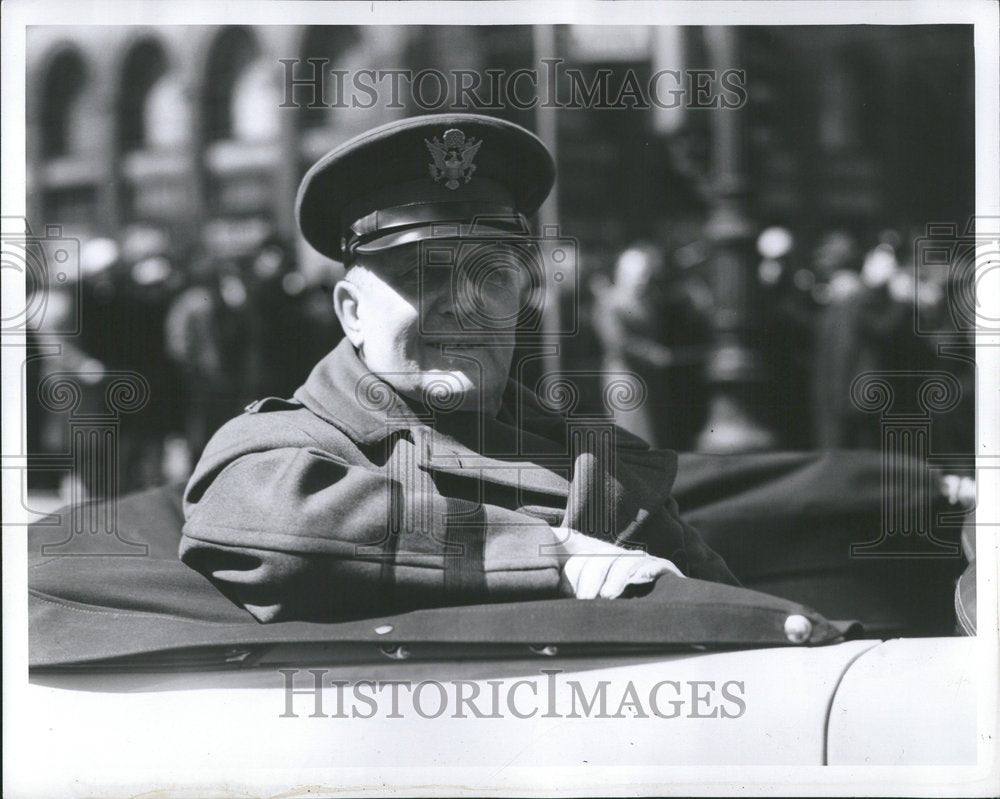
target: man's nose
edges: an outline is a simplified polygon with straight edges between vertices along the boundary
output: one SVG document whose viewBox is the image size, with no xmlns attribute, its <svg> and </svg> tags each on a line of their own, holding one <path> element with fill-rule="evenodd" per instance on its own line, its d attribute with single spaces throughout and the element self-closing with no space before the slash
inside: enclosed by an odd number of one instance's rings
<svg viewBox="0 0 1000 799">
<path fill-rule="evenodd" d="M 454 296 L 454 292 L 449 289 L 445 289 L 437 292 L 430 298 L 429 307 L 429 311 L 436 316 L 446 318 L 457 318 L 458 314 L 458 305 Z"/>
<path fill-rule="evenodd" d="M 438 291 L 425 290 L 422 297 L 421 310 L 422 326 L 425 333 L 446 333 L 460 329 L 458 308 L 450 290 Z"/>
</svg>

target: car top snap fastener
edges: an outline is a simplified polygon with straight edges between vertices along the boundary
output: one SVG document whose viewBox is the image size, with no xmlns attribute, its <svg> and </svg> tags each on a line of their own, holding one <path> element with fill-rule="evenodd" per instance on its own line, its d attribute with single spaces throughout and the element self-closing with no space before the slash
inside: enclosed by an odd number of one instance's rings
<svg viewBox="0 0 1000 799">
<path fill-rule="evenodd" d="M 558 647 L 553 645 L 529 645 L 530 652 L 540 656 L 546 656 L 550 657 L 558 655 Z"/>
<path fill-rule="evenodd" d="M 394 630 L 394 626 L 390 624 L 382 624 L 384 625 L 379 625 L 374 628 L 374 632 L 378 635 L 385 635 L 392 632 Z"/>
<path fill-rule="evenodd" d="M 247 659 L 252 654 L 251 650 L 247 650 L 234 649 L 225 653 L 224 662 L 229 663 L 241 663 Z"/>
<path fill-rule="evenodd" d="M 404 645 L 400 645 L 398 646 L 391 646 L 381 647 L 381 652 L 388 658 L 396 660 L 403 660 L 407 659 L 412 655 L 408 647 Z"/>
<path fill-rule="evenodd" d="M 791 643 L 799 644 L 805 642 L 810 638 L 812 631 L 812 622 L 806 617 L 799 614 L 794 614 L 787 617 L 784 624 L 784 631 L 787 638 Z"/>
</svg>

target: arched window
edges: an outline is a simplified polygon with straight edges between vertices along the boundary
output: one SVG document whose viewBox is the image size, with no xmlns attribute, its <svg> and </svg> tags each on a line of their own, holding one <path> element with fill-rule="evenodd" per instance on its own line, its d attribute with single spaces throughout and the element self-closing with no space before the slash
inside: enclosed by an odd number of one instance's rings
<svg viewBox="0 0 1000 799">
<path fill-rule="evenodd" d="M 300 62 L 296 66 L 295 76 L 299 79 L 306 79 L 315 74 L 317 79 L 316 104 L 334 104 L 345 100 L 336 96 L 336 82 L 329 76 L 329 70 L 338 68 L 346 56 L 361 40 L 361 34 L 358 28 L 350 26 L 310 26 L 303 39 Z M 300 117 L 300 124 L 303 129 L 315 129 L 329 125 L 331 116 L 336 110 L 328 107 L 310 107 L 311 96 L 308 89 L 300 88 L 296 93 Z M 308 59 L 326 60 L 327 64 L 315 64 L 316 73 L 312 72 L 313 66 L 308 63 Z M 326 97 L 319 96 L 320 91 L 326 87 Z M 327 72 L 322 77 L 319 73 L 322 69 Z"/>
<path fill-rule="evenodd" d="M 269 141 L 277 138 L 279 131 L 279 119 L 276 111 L 282 100 L 276 78 L 276 66 L 259 60 L 250 65 L 238 76 L 234 85 L 231 101 L 231 132 L 232 138 L 243 141 Z"/>
<path fill-rule="evenodd" d="M 204 111 L 205 137 L 207 141 L 234 139 L 249 141 L 269 140 L 277 135 L 279 127 L 278 108 L 281 102 L 278 65 L 262 60 L 256 43 L 251 34 L 242 28 L 227 28 L 216 39 L 209 57 L 207 76 L 208 88 L 204 96 Z"/>
<path fill-rule="evenodd" d="M 147 146 L 153 149 L 172 149 L 181 147 L 191 139 L 191 120 L 183 86 L 178 78 L 168 74 L 158 80 L 150 89 L 143 108 L 143 116 Z"/>
<path fill-rule="evenodd" d="M 168 71 L 168 61 L 162 48 L 156 41 L 144 40 L 132 47 L 123 64 L 122 85 L 119 107 L 119 140 L 121 149 L 125 152 L 138 149 L 170 149 L 184 144 L 189 138 L 189 117 L 180 81 Z"/>
<path fill-rule="evenodd" d="M 84 91 L 88 75 L 85 63 L 79 53 L 74 50 L 65 50 L 57 55 L 50 64 L 43 81 L 44 88 L 42 116 L 42 151 L 45 158 L 60 157 L 89 151 L 93 142 L 93 132 L 87 122 L 87 112 L 84 101 Z"/>
</svg>

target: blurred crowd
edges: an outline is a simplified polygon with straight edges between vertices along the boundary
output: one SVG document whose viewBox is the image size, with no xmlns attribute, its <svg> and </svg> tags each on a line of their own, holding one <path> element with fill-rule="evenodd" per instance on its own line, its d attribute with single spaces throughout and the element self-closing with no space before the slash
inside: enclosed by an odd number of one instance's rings
<svg viewBox="0 0 1000 799">
<path fill-rule="evenodd" d="M 29 444 L 31 453 L 68 453 L 70 412 L 51 412 L 42 402 L 32 402 L 46 377 L 66 373 L 74 375 L 82 397 L 72 413 L 77 419 L 109 413 L 105 389 L 121 372 L 137 372 L 148 386 L 148 400 L 140 410 L 118 414 L 118 489 L 123 491 L 186 478 L 212 432 L 251 402 L 265 396 L 290 396 L 317 362 L 343 335 L 330 306 L 330 284 L 307 280 L 295 263 L 294 247 L 278 238 L 268 238 L 250 255 L 222 256 L 204 251 L 174 252 L 163 234 L 148 229 L 119 242 L 94 238 L 81 247 L 79 280 L 64 285 L 52 284 L 35 337 L 45 355 L 28 361 L 29 420 Z M 81 321 L 78 334 L 65 336 L 65 318 L 77 303 Z M 93 493 L 95 477 L 77 473 L 84 494 Z M 33 474 L 33 488 L 45 479 L 45 472 Z"/>
<path fill-rule="evenodd" d="M 94 239 L 82 246 L 79 282 L 52 286 L 36 339 L 43 348 L 28 366 L 30 453 L 68 453 L 69 413 L 49 411 L 33 400 L 47 375 L 75 374 L 82 393 L 76 416 L 105 413 L 105 388 L 118 372 L 139 372 L 149 386 L 149 402 L 139 411 L 118 416 L 118 491 L 185 479 L 213 430 L 259 397 L 289 396 L 342 335 L 332 309 L 329 280 L 307 280 L 296 262 L 292 244 L 269 237 L 250 254 L 222 256 L 204 251 L 173 252 L 162 234 L 150 230 L 124 240 Z M 781 449 L 877 448 L 880 444 L 879 418 L 852 405 L 849 386 L 859 373 L 874 370 L 946 370 L 963 384 L 963 406 L 935 426 L 935 450 L 956 453 L 973 452 L 971 364 L 939 356 L 934 338 L 914 334 L 915 309 L 926 324 L 948 330 L 947 287 L 938 272 L 924 273 L 913 264 L 911 235 L 888 229 L 866 241 L 842 230 L 826 231 L 801 248 L 787 229 L 772 226 L 757 239 L 754 313 L 749 336 L 762 366 L 754 405 Z M 659 447 L 694 450 L 707 419 L 710 390 L 705 372 L 713 340 L 713 302 L 708 280 L 708 258 L 638 241 L 607 263 L 584 262 L 581 333 L 563 349 L 563 368 L 637 373 L 647 386 L 646 404 L 619 417 L 619 423 Z M 79 335 L 59 335 L 73 303 L 79 303 L 82 321 Z M 47 471 L 34 471 L 33 488 L 66 488 L 45 484 Z M 86 474 L 76 476 L 84 493 L 93 493 Z"/>
<path fill-rule="evenodd" d="M 948 270 L 922 268 L 914 260 L 915 231 L 884 230 L 866 240 L 845 230 L 822 231 L 808 248 L 799 247 L 788 228 L 770 227 L 762 231 L 756 243 L 756 275 L 747 341 L 759 357 L 758 381 L 751 392 L 754 415 L 774 434 L 776 447 L 786 449 L 881 447 L 880 417 L 854 406 L 850 386 L 857 376 L 871 371 L 946 371 L 958 379 L 963 398 L 955 410 L 933 418 L 933 447 L 937 453 L 972 455 L 974 380 L 971 360 L 940 355 L 935 331 L 961 341 L 948 309 Z M 594 337 L 603 352 L 606 371 L 627 370 L 644 378 L 648 394 L 644 407 L 619 417 L 620 424 L 658 446 L 681 450 L 695 449 L 709 413 L 706 368 L 713 341 L 713 301 L 704 265 L 681 250 L 672 253 L 644 241 L 623 250 L 610 273 L 597 273 L 591 280 L 591 317 Z"/>
</svg>

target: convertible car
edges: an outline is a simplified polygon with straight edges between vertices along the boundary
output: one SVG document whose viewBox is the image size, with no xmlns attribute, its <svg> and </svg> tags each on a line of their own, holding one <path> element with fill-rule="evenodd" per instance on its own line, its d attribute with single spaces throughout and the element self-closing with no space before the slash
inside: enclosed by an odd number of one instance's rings
<svg viewBox="0 0 1000 799">
<path fill-rule="evenodd" d="M 325 624 L 290 622 L 261 625 L 176 558 L 182 518 L 179 485 L 126 496 L 113 509 L 114 534 L 79 534 L 81 520 L 94 506 L 67 507 L 30 529 L 30 685 L 23 702 L 31 709 L 26 735 L 40 751 L 57 753 L 58 769 L 34 769 L 20 793 L 51 796 L 134 795 L 151 790 L 183 795 L 245 795 L 251 785 L 322 795 L 335 790 L 379 791 L 389 784 L 432 793 L 446 767 L 449 783 L 472 791 L 610 788 L 643 781 L 654 792 L 667 781 L 667 768 L 692 766 L 975 765 L 977 761 L 977 638 L 955 635 L 949 595 L 939 615 L 923 607 L 921 586 L 954 585 L 955 562 L 860 560 L 847 555 L 854 532 L 775 531 L 773 541 L 757 530 L 754 544 L 696 518 L 710 544 L 738 568 L 745 589 L 665 576 L 647 596 L 626 600 L 555 600 L 432 609 Z M 681 507 L 699 507 L 693 482 Z M 567 776 L 552 766 L 580 769 Z"/>
</svg>

